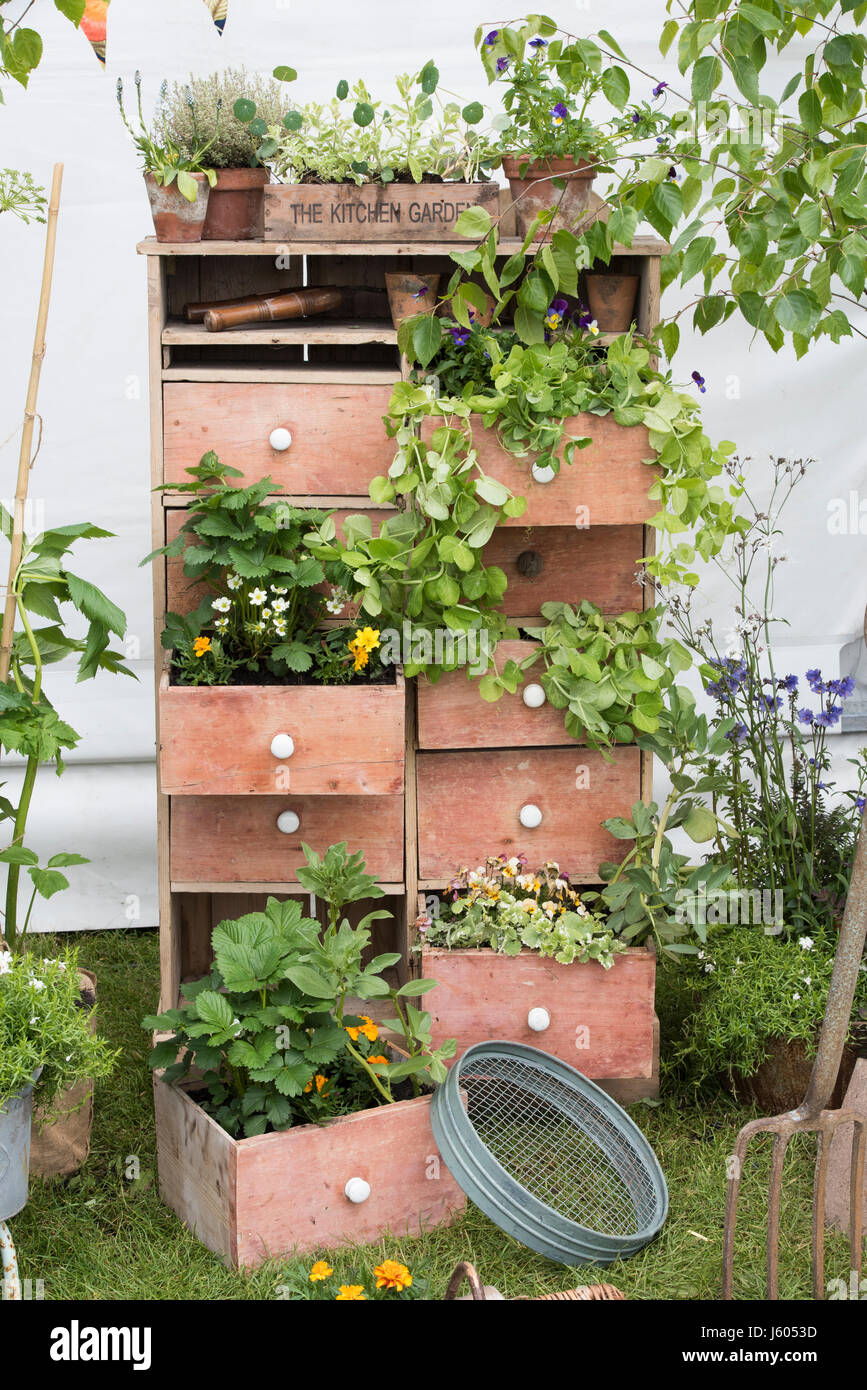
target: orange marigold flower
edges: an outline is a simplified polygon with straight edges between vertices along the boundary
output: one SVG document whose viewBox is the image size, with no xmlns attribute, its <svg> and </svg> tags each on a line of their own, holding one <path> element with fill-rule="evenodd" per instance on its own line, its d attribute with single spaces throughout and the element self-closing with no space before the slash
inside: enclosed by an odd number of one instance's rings
<svg viewBox="0 0 867 1390">
<path fill-rule="evenodd" d="M 363 1021 L 362 1024 L 355 1026 L 347 1026 L 345 1030 L 349 1035 L 352 1041 L 357 1041 L 360 1034 L 364 1036 L 371 1042 L 375 1042 L 379 1036 L 379 1031 L 377 1027 L 369 1016 L 360 1015 Z"/>
<path fill-rule="evenodd" d="M 305 1085 L 304 1090 L 305 1094 L 311 1092 L 315 1081 L 316 1091 L 324 1096 L 328 1094 L 324 1089 L 328 1082 L 328 1078 L 318 1073 L 314 1078 Z"/>
<path fill-rule="evenodd" d="M 366 1060 L 371 1064 L 376 1064 L 389 1065 L 389 1060 L 386 1056 L 380 1055 L 375 1055 L 373 1056 L 368 1056 Z"/>
<path fill-rule="evenodd" d="M 341 1285 L 334 1301 L 366 1301 L 367 1297 L 363 1285 Z"/>
<path fill-rule="evenodd" d="M 315 1282 L 325 1280 L 333 1274 L 333 1268 L 328 1265 L 326 1261 L 316 1261 L 312 1267 L 309 1276 L 309 1282 Z"/>
<path fill-rule="evenodd" d="M 195 656 L 199 658 L 211 649 L 211 639 L 208 637 L 200 637 L 194 639 L 193 645 Z"/>
<path fill-rule="evenodd" d="M 375 1268 L 374 1275 L 377 1281 L 376 1287 L 400 1292 L 412 1285 L 412 1276 L 406 1266 L 394 1260 L 387 1260 Z"/>
</svg>

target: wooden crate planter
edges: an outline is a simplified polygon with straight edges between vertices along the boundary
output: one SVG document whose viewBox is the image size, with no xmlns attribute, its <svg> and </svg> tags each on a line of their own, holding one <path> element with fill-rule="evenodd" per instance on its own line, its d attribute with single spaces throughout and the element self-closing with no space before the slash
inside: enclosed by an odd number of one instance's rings
<svg viewBox="0 0 867 1390">
<path fill-rule="evenodd" d="M 321 854 L 332 844 L 347 839 L 350 853 L 363 851 L 367 870 L 381 882 L 397 883 L 403 880 L 404 850 L 404 808 L 401 796 L 180 796 L 173 798 L 170 827 L 172 880 L 190 883 L 215 881 L 224 883 L 252 881 L 297 883 L 297 869 L 305 864 L 302 840 Z M 286 832 L 277 822 L 288 812 L 297 817 L 297 830 Z"/>
<path fill-rule="evenodd" d="M 526 949 L 517 956 L 504 956 L 492 950 L 451 950 L 422 946 L 421 974 L 440 983 L 426 998 L 436 1045 L 448 1036 L 458 1038 L 458 1056 L 477 1043 L 494 1038 L 525 1043 L 555 1055 L 594 1080 L 654 1080 L 657 1060 L 656 1021 L 654 1011 L 655 953 L 647 948 L 629 948 L 607 971 L 596 962 L 565 965 Z M 542 1031 L 534 1031 L 527 1022 L 530 1009 L 546 1009 L 551 1023 Z"/>
<path fill-rule="evenodd" d="M 202 1110 L 183 1088 L 168 1086 L 157 1076 L 154 1081 L 160 1196 L 200 1241 L 232 1267 L 251 1268 L 270 1258 L 374 1241 L 388 1233 L 398 1237 L 451 1221 L 465 1208 L 466 1198 L 440 1159 L 430 1124 L 430 1098 L 425 1096 L 335 1119 L 324 1126 L 304 1125 L 281 1132 L 236 1141 Z M 350 1177 L 362 1177 L 370 1186 L 370 1198 L 356 1206 L 345 1197 L 344 1188 Z"/>
<path fill-rule="evenodd" d="M 434 684 L 422 677 L 417 680 L 417 738 L 419 749 L 442 749 L 475 748 L 480 749 L 560 746 L 572 742 L 566 732 L 563 712 L 547 702 L 537 708 L 530 708 L 524 703 L 521 692 L 529 683 L 538 683 L 543 666 L 541 661 L 525 675 L 525 684 L 514 694 L 505 693 L 498 701 L 491 703 L 481 701 L 476 683 L 468 680 L 464 669 L 446 673 Z M 535 651 L 537 644 L 531 641 L 504 641 L 497 646 L 496 660 L 500 669 L 508 659 L 521 662 Z"/>
<path fill-rule="evenodd" d="M 271 185 L 264 190 L 264 237 L 265 241 L 346 243 L 355 241 L 376 242 L 467 242 L 454 230 L 458 217 L 469 207 L 483 207 L 495 218 L 498 214 L 498 186 L 494 183 L 452 183 L 328 184 Z"/>
<path fill-rule="evenodd" d="M 173 795 L 297 795 L 367 796 L 397 795 L 403 791 L 405 752 L 405 685 L 400 669 L 394 685 L 344 686 L 306 685 L 259 685 L 192 688 L 170 684 L 168 668 L 163 671 L 159 688 L 160 778 L 162 792 Z M 295 748 L 288 756 L 272 753 L 271 743 L 278 734 L 289 734 Z"/>
</svg>

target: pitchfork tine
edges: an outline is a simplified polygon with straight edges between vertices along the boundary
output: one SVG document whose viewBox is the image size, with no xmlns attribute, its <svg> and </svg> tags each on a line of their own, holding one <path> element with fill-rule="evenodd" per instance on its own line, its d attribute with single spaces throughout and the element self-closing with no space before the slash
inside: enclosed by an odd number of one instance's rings
<svg viewBox="0 0 867 1390">
<path fill-rule="evenodd" d="M 768 1207 L 767 1240 L 767 1298 L 775 1301 L 778 1297 L 778 1269 L 780 1212 L 784 1158 L 790 1136 L 776 1131 L 774 1138 Z"/>
<path fill-rule="evenodd" d="M 740 1185 L 748 1144 L 755 1130 L 755 1122 L 751 1122 L 742 1128 L 737 1137 L 732 1157 L 735 1159 L 734 1173 L 728 1178 L 725 1218 L 723 1254 L 723 1281 L 722 1296 L 724 1300 L 731 1300 L 732 1293 L 734 1241 Z"/>
<path fill-rule="evenodd" d="M 817 1137 L 817 1155 L 815 1168 L 812 1223 L 812 1258 L 813 1296 L 815 1300 L 824 1300 L 824 1261 L 825 1245 L 824 1240 L 826 1183 L 830 1149 L 829 1134 L 827 1130 L 819 1130 Z"/>
</svg>

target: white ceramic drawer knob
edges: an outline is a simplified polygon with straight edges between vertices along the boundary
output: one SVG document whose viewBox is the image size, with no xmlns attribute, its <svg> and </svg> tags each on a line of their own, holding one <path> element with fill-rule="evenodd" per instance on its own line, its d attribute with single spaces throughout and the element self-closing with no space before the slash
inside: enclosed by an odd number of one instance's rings
<svg viewBox="0 0 867 1390">
<path fill-rule="evenodd" d="M 546 701 L 546 694 L 541 684 L 535 683 L 531 683 L 524 688 L 522 696 L 524 704 L 530 708 L 540 708 Z"/>
<path fill-rule="evenodd" d="M 533 804 L 527 804 L 520 808 L 519 817 L 520 824 L 525 828 L 530 829 L 536 829 L 542 822 L 542 813 L 539 807 Z"/>
<path fill-rule="evenodd" d="M 282 427 L 278 427 L 272 431 L 269 437 L 270 446 L 276 451 L 281 452 L 288 450 L 292 442 L 292 436 L 289 430 Z"/>
<path fill-rule="evenodd" d="M 277 827 L 280 832 L 287 834 L 293 834 L 300 828 L 300 818 L 297 813 L 291 810 L 286 810 L 278 815 L 277 822 Z"/>
<path fill-rule="evenodd" d="M 295 745 L 292 736 L 282 732 L 275 735 L 272 739 L 270 746 L 270 751 L 275 758 L 282 759 L 291 757 L 294 752 Z"/>
<path fill-rule="evenodd" d="M 529 1011 L 527 1021 L 529 1028 L 534 1031 L 541 1032 L 547 1030 L 551 1021 L 549 1012 L 544 1007 L 534 1007 Z"/>
<path fill-rule="evenodd" d="M 531 471 L 533 479 L 537 482 L 543 484 L 552 482 L 556 476 L 554 469 L 548 465 L 544 465 L 534 464 Z"/>
<path fill-rule="evenodd" d="M 348 1180 L 345 1186 L 344 1191 L 345 1195 L 350 1202 L 354 1204 L 358 1204 L 362 1203 L 368 1199 L 371 1192 L 371 1188 L 367 1181 L 359 1177 L 353 1177 Z"/>
</svg>

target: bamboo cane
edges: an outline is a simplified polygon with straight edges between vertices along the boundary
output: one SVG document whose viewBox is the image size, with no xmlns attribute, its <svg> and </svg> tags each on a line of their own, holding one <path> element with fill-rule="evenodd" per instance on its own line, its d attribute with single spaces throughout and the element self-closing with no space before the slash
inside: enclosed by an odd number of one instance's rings
<svg viewBox="0 0 867 1390">
<path fill-rule="evenodd" d="M 59 163 L 54 166 L 48 211 L 42 281 L 21 439 L 12 528 L 10 539 L 11 554 L 0 644 L 0 684 L 8 681 L 13 646 L 16 606 L 14 586 L 23 551 L 24 523 L 28 489 L 38 390 L 42 363 L 45 353 L 45 338 L 55 255 L 56 236 L 63 170 L 63 165 Z"/>
</svg>

